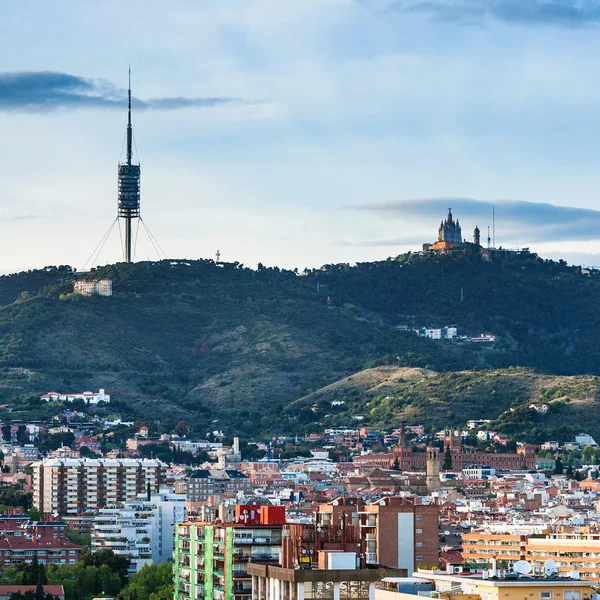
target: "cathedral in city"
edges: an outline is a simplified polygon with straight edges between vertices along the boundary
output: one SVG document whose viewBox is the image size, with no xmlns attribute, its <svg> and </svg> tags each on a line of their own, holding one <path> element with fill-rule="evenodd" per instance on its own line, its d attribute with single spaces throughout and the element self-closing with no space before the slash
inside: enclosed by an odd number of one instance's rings
<svg viewBox="0 0 600 600">
<path fill-rule="evenodd" d="M 460 224 L 458 220 L 454 220 L 451 207 L 445 220 L 441 222 L 438 232 L 438 237 L 437 242 L 423 244 L 423 251 L 430 251 L 445 252 L 462 249 L 468 246 L 475 246 L 480 247 L 480 229 L 476 226 L 473 232 L 473 242 L 468 242 L 462 238 L 462 233 Z"/>
</svg>

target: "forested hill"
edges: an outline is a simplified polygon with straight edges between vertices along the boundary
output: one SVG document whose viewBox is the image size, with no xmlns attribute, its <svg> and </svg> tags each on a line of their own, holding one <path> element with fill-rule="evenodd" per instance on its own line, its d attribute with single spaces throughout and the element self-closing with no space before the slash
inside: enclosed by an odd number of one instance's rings
<svg viewBox="0 0 600 600">
<path fill-rule="evenodd" d="M 218 418 L 219 427 L 251 433 L 294 428 L 296 399 L 367 367 L 386 364 L 446 371 L 523 365 L 559 375 L 600 374 L 600 275 L 528 255 L 499 254 L 487 261 L 477 253 L 467 252 L 445 256 L 405 255 L 382 262 L 327 266 L 300 274 L 272 268 L 249 269 L 237 263 L 216 264 L 212 261 L 177 260 L 102 267 L 85 276 L 89 278 L 111 277 L 115 296 L 86 298 L 71 294 L 74 271 L 65 266 L 0 277 L 0 397 L 8 406 L 21 406 L 41 392 L 106 388 L 116 401 L 141 414 L 171 419 L 184 418 L 202 428 Z M 422 339 L 398 326 L 441 326 L 455 324 L 461 333 L 493 333 L 500 339 L 492 349 L 466 343 L 437 342 Z"/>
</svg>

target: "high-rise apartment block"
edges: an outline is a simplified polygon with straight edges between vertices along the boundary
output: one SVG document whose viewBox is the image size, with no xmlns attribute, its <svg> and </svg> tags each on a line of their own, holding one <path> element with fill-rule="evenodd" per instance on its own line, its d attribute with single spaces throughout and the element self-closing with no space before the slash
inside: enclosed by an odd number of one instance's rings
<svg viewBox="0 0 600 600">
<path fill-rule="evenodd" d="M 228 523 L 206 522 L 186 522 L 176 526 L 174 565 L 175 587 L 174 600 L 252 600 L 252 579 L 247 570 L 249 561 L 259 561 L 264 564 L 279 564 L 282 550 L 282 532 L 285 520 L 285 508 L 272 506 L 238 506 L 236 508 L 236 522 Z"/>
<path fill-rule="evenodd" d="M 143 459 L 93 459 L 49 458 L 32 464 L 33 476 L 33 504 L 42 514 L 76 515 L 95 511 L 117 503 L 135 500 L 140 494 L 157 492 L 164 480 L 166 465 L 159 460 Z"/>
<path fill-rule="evenodd" d="M 143 495 L 138 500 L 99 510 L 94 519 L 91 544 L 93 552 L 102 549 L 111 549 L 115 554 L 127 556 L 131 559 L 130 572 L 137 572 L 146 564 L 163 562 L 173 557 L 174 524 L 185 521 L 186 513 L 186 495 L 172 493 L 170 489 L 165 489 L 156 494 L 151 494 L 150 499 Z"/>
</svg>

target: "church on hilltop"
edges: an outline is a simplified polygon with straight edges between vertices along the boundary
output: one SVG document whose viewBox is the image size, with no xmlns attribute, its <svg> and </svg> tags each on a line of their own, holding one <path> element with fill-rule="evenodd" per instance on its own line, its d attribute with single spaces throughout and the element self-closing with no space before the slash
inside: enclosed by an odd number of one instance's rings
<svg viewBox="0 0 600 600">
<path fill-rule="evenodd" d="M 446 220 L 441 222 L 438 232 L 438 237 L 437 242 L 423 244 L 423 251 L 446 252 L 463 249 L 468 246 L 472 246 L 481 247 L 480 240 L 480 229 L 476 226 L 473 232 L 473 242 L 468 242 L 462 238 L 462 233 L 460 224 L 458 220 L 454 220 L 451 207 L 449 208 Z"/>
</svg>

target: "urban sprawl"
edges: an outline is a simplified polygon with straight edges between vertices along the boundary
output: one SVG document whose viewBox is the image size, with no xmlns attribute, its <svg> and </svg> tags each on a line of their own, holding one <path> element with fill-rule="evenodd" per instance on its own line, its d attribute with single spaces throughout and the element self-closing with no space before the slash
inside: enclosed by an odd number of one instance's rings
<svg viewBox="0 0 600 600">
<path fill-rule="evenodd" d="M 96 392 L 43 394 L 41 401 L 56 403 L 57 413 L 50 422 L 15 422 L 2 424 L 2 495 L 13 499 L 0 519 L 0 554 L 5 571 L 35 564 L 49 568 L 76 565 L 84 552 L 106 552 L 126 558 L 130 575 L 140 572 L 146 565 L 169 562 L 172 572 L 175 600 L 302 600 L 309 598 L 403 600 L 416 595 L 489 599 L 590 600 L 600 579 L 600 486 L 597 481 L 600 450 L 592 437 L 584 432 L 568 443 L 525 444 L 489 429 L 487 420 L 472 420 L 459 429 L 428 430 L 419 424 L 404 424 L 390 432 L 366 428 L 325 430 L 300 437 L 247 440 L 226 437 L 220 430 L 209 431 L 202 440 L 192 436 L 183 420 L 171 432 L 157 431 L 152 423 L 126 422 L 117 415 L 99 417 L 96 408 L 110 405 L 111 395 L 104 388 Z M 46 594 L 65 597 L 63 587 L 47 585 Z M 541 413 L 549 409 L 546 404 L 532 404 L 528 409 Z M 33 502 L 31 507 L 13 500 L 20 496 Z"/>
</svg>

